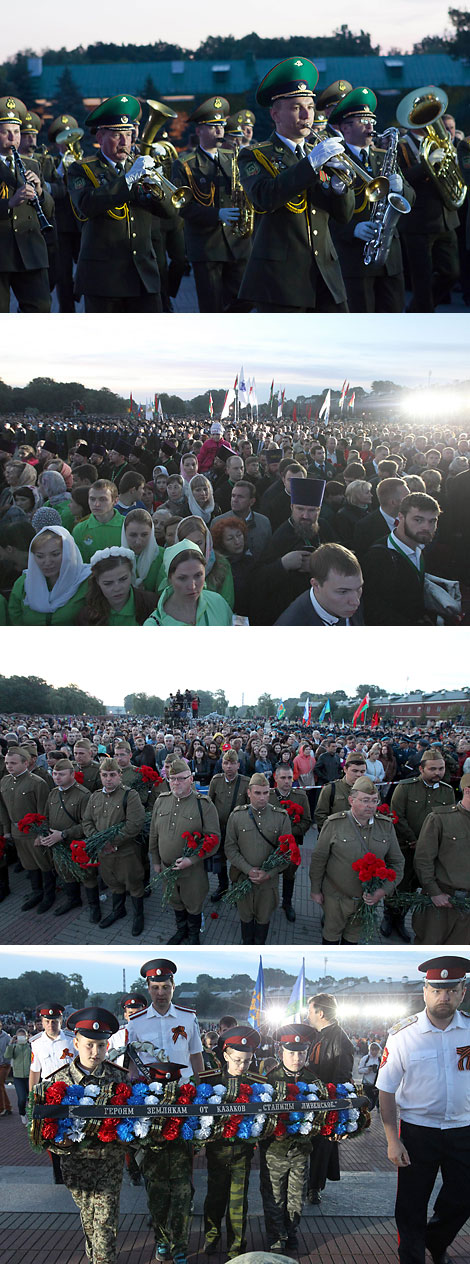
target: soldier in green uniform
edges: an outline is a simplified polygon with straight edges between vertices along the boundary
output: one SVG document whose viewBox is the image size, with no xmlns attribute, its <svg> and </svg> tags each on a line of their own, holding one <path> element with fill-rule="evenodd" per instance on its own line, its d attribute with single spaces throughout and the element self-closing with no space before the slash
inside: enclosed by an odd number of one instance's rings
<svg viewBox="0 0 470 1264">
<path fill-rule="evenodd" d="M 298 1245 L 296 1230 L 299 1224 L 307 1194 L 309 1166 L 312 1137 L 286 1135 L 280 1139 L 272 1138 L 260 1142 L 260 1183 L 269 1249 L 283 1251 L 286 1247 L 296 1251 Z M 281 1061 L 266 1077 L 270 1084 L 295 1083 L 299 1080 L 320 1084 L 314 1075 L 314 1069 L 306 1066 L 315 1036 L 312 1027 L 304 1023 L 288 1023 L 275 1033 L 275 1041 L 279 1043 Z"/>
<path fill-rule="evenodd" d="M 459 781 L 463 795 L 461 803 L 437 806 L 427 814 L 421 829 L 415 851 L 415 866 L 418 879 L 424 893 L 431 896 L 434 907 L 422 912 L 415 911 L 413 918 L 413 927 L 417 943 L 470 943 L 470 912 L 463 914 L 449 904 L 449 896 L 470 895 L 470 774 L 466 772 Z"/>
<path fill-rule="evenodd" d="M 303 839 L 312 822 L 308 797 L 305 791 L 300 788 L 292 789 L 293 783 L 293 770 L 289 765 L 279 764 L 274 770 L 275 788 L 270 790 L 269 802 L 286 810 L 290 818 L 290 830 L 299 846 L 303 844 Z M 291 863 L 283 872 L 282 879 L 282 907 L 289 922 L 295 922 L 295 911 L 292 905 L 292 900 L 297 867 Z M 296 805 L 301 810 L 296 814 L 301 817 L 296 823 L 293 819 L 292 812 L 292 804 Z"/>
<path fill-rule="evenodd" d="M 398 890 L 408 892 L 415 892 L 418 882 L 414 863 L 416 843 L 427 815 L 439 806 L 455 804 L 455 796 L 452 787 L 443 780 L 445 773 L 445 762 L 440 749 L 431 747 L 425 751 L 420 762 L 420 777 L 407 779 L 399 783 L 393 792 L 391 800 L 391 809 L 398 817 L 395 830 L 403 854 L 405 867 L 403 877 Z M 404 925 L 404 916 L 392 910 L 385 901 L 381 933 L 388 938 L 394 930 L 404 942 L 409 942 L 409 937 Z"/>
<path fill-rule="evenodd" d="M 326 821 L 332 814 L 349 810 L 349 799 L 350 791 L 359 777 L 366 774 L 366 761 L 361 752 L 350 752 L 346 758 L 344 776 L 336 781 L 330 782 L 322 787 L 315 809 L 314 819 L 319 832 Z"/>
<path fill-rule="evenodd" d="M 120 94 L 102 102 L 87 116 L 86 123 L 101 145 L 99 153 L 71 165 L 68 171 L 68 187 L 75 212 L 82 227 L 81 243 L 76 276 L 76 293 L 84 295 L 86 312 L 161 311 L 160 278 L 151 235 L 153 215 L 173 220 L 176 214 L 168 193 L 161 190 L 150 192 L 144 177 L 151 175 L 154 162 L 149 156 L 130 157 L 135 122 L 140 116 L 140 105 L 136 98 Z"/>
<path fill-rule="evenodd" d="M 83 1144 L 70 1146 L 68 1153 L 65 1144 L 59 1147 L 49 1146 L 52 1152 L 60 1155 L 60 1164 L 63 1180 L 79 1210 L 85 1241 L 86 1256 L 96 1264 L 115 1264 L 120 1197 L 125 1151 L 123 1144 L 110 1142 L 105 1144 L 90 1138 Z M 102 1008 L 90 1007 L 74 1012 L 67 1021 L 67 1028 L 75 1033 L 73 1043 L 78 1055 L 69 1064 L 52 1073 L 47 1082 L 61 1081 L 69 1085 L 102 1086 L 127 1080 L 127 1073 L 115 1064 L 106 1060 L 107 1040 L 119 1027 L 114 1015 Z"/>
<path fill-rule="evenodd" d="M 100 772 L 102 790 L 92 794 L 87 804 L 83 820 L 84 831 L 87 838 L 116 825 L 121 825 L 118 833 L 105 846 L 100 856 L 100 875 L 112 893 L 112 912 L 100 922 L 100 927 L 104 929 L 126 915 L 126 891 L 130 892 L 134 913 L 131 935 L 136 937 L 142 933 L 144 922 L 143 902 L 144 884 L 144 870 L 141 858 L 138 837 L 145 821 L 145 813 L 138 794 L 134 789 L 122 787 L 120 768 L 115 759 L 106 758 L 101 761 Z"/>
<path fill-rule="evenodd" d="M 339 169 L 335 172 L 343 147 L 340 139 L 325 139 L 312 145 L 308 142 L 314 118 L 314 91 L 319 73 L 312 62 L 302 57 L 291 57 L 279 63 L 263 79 L 257 91 L 257 102 L 270 109 L 275 129 L 269 138 L 252 149 L 240 149 L 239 168 L 242 185 L 256 213 L 253 246 L 239 296 L 259 311 L 347 311 L 346 294 L 340 268 L 328 226 L 330 216 L 340 223 L 348 223 L 354 211 L 354 193 L 344 187 Z"/>
<path fill-rule="evenodd" d="M 150 829 L 149 853 L 155 871 L 159 873 L 162 867 L 172 866 L 179 874 L 170 901 L 175 913 L 177 932 L 168 942 L 198 944 L 201 924 L 201 911 L 209 889 L 209 883 L 203 860 L 182 856 L 184 845 L 183 833 L 215 834 L 220 840 L 220 826 L 217 811 L 213 804 L 195 791 L 192 774 L 186 761 L 175 758 L 170 767 L 169 777 L 170 793 L 160 793 L 154 807 Z"/>
<path fill-rule="evenodd" d="M 208 1183 L 204 1209 L 205 1242 L 204 1249 L 207 1254 L 215 1254 L 222 1230 L 222 1221 L 225 1214 L 226 1223 L 228 1259 L 233 1259 L 243 1252 L 246 1246 L 245 1237 L 248 1206 L 248 1189 L 250 1169 L 254 1150 L 253 1142 L 239 1140 L 232 1142 L 219 1140 L 206 1143 Z M 260 1082 L 263 1077 L 248 1073 L 252 1058 L 260 1042 L 259 1033 L 249 1026 L 237 1026 L 229 1029 L 221 1037 L 219 1043 L 225 1069 L 205 1072 L 200 1076 L 201 1082 L 228 1085 L 229 1080 L 255 1081 Z"/>
<path fill-rule="evenodd" d="M 45 783 L 49 791 L 53 789 L 53 780 L 51 775 L 47 769 L 37 765 L 38 751 L 36 742 L 28 740 L 23 743 L 23 748 L 27 750 L 29 754 L 28 771 L 35 775 L 40 777 Z"/>
<path fill-rule="evenodd" d="M 230 878 L 235 883 L 239 877 L 250 877 L 251 891 L 237 902 L 241 922 L 242 943 L 265 943 L 268 935 L 270 918 L 278 903 L 279 868 L 267 872 L 260 867 L 276 847 L 280 836 L 292 833 L 289 817 L 285 811 L 269 803 L 270 789 L 268 779 L 261 773 L 254 773 L 250 780 L 247 792 L 249 803 L 248 807 L 237 807 L 228 819 L 225 847 L 227 859 L 231 866 Z M 287 862 L 280 868 L 287 868 Z"/>
<path fill-rule="evenodd" d="M 208 796 L 217 809 L 221 830 L 221 844 L 215 865 L 218 871 L 218 888 L 211 898 L 211 902 L 218 902 L 228 886 L 228 880 L 227 867 L 224 850 L 225 833 L 228 819 L 234 808 L 247 803 L 247 789 L 250 779 L 240 773 L 240 763 L 236 750 L 230 748 L 222 755 L 222 772 L 214 775 L 209 785 Z"/>
<path fill-rule="evenodd" d="M 372 781 L 364 775 L 357 780 L 350 793 L 350 811 L 332 814 L 323 826 L 310 864 L 311 897 L 324 908 L 323 943 L 359 943 L 361 935 L 360 922 L 352 920 L 362 899 L 368 905 L 375 905 L 387 894 L 391 893 L 400 881 L 404 870 L 404 862 L 392 823 L 386 817 L 374 815 L 378 804 L 378 794 Z M 397 873 L 394 882 L 384 882 L 381 888 L 372 894 L 364 891 L 352 863 L 371 851 Z"/>
<path fill-rule="evenodd" d="M 143 1165 L 143 1171 L 149 1208 L 155 1235 L 156 1245 L 155 1258 L 162 1261 L 171 1255 L 174 1264 L 187 1264 L 187 1255 L 191 1216 L 192 1188 L 192 1147 L 191 1142 L 178 1138 L 172 1141 L 155 1142 L 145 1147 Z M 146 1068 L 151 1081 L 166 1083 L 180 1080 L 182 1065 L 168 1061 L 156 1061 Z"/>
<path fill-rule="evenodd" d="M 234 308 L 250 250 L 250 237 L 241 236 L 237 230 L 241 210 L 234 203 L 232 193 L 232 154 L 223 148 L 225 122 L 230 111 L 229 101 L 216 95 L 205 101 L 194 111 L 189 120 L 195 125 L 198 141 L 196 148 L 173 162 L 172 181 L 178 186 L 189 184 L 193 197 L 181 210 L 185 231 L 186 249 L 193 268 L 200 312 L 219 312 Z"/>
<path fill-rule="evenodd" d="M 57 157 L 51 154 L 47 155 L 43 163 L 43 174 L 49 185 L 54 202 L 58 239 L 56 281 L 60 312 L 75 312 L 73 269 L 78 260 L 81 236 L 79 223 L 73 211 L 68 192 L 67 172 L 74 159 L 72 145 L 78 145 L 66 138 L 58 143 L 57 137 L 64 133 L 72 136 L 74 131 L 79 130 L 77 120 L 70 114 L 63 112 L 51 122 L 48 132 L 48 142 L 57 146 Z"/>
<path fill-rule="evenodd" d="M 82 821 L 90 792 L 75 780 L 73 765 L 69 759 L 63 758 L 55 763 L 52 776 L 54 787 L 49 793 L 45 809 L 46 821 L 44 827 L 44 834 L 40 839 L 41 846 L 49 849 L 55 872 L 45 875 L 45 885 L 49 881 L 51 888 L 51 905 L 55 894 L 55 874 L 59 875 L 65 898 L 54 910 L 54 916 L 60 916 L 81 905 L 80 881 L 65 880 L 54 854 L 54 848 L 58 842 L 71 842 L 84 837 Z M 95 868 L 88 874 L 83 871 L 83 881 L 87 887 L 97 887 L 97 874 Z"/>
<path fill-rule="evenodd" d="M 35 845 L 36 840 L 34 836 L 22 832 L 18 827 L 18 822 L 26 815 L 32 813 L 44 815 L 49 790 L 43 780 L 28 771 L 29 753 L 23 747 L 12 747 L 8 749 L 5 760 L 8 775 L 2 778 L 0 785 L 0 830 L 7 840 L 11 838 L 15 844 L 19 860 L 26 871 L 32 888 L 32 893 L 21 906 L 23 912 L 41 905 L 46 893 L 43 886 L 43 875 L 53 870 L 51 856 Z"/>
<path fill-rule="evenodd" d="M 27 113 L 26 106 L 17 98 L 9 95 L 0 99 L 0 312 L 10 312 L 10 289 L 17 299 L 20 311 L 31 312 L 48 312 L 50 308 L 47 244 L 40 223 L 41 212 L 50 226 L 54 208 L 53 200 L 42 184 L 38 163 L 29 157 L 23 164 L 27 178 L 26 183 L 18 167 L 15 151 L 19 151 L 21 139 L 21 126 Z"/>
<path fill-rule="evenodd" d="M 93 759 L 92 744 L 88 738 L 79 738 L 75 744 L 73 749 L 74 759 L 74 768 L 81 774 L 79 778 L 80 782 L 91 793 L 101 788 L 101 784 L 99 763 Z"/>
</svg>

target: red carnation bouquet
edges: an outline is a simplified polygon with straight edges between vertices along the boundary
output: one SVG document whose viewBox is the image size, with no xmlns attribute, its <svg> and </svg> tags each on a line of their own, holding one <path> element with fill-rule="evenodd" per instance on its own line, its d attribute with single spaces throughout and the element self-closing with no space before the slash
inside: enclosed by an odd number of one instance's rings
<svg viewBox="0 0 470 1264">
<path fill-rule="evenodd" d="M 151 784 L 158 785 L 163 783 L 163 779 L 158 772 L 149 766 L 142 765 L 140 769 L 141 779 L 144 784 Z"/>
<path fill-rule="evenodd" d="M 352 868 L 357 874 L 359 880 L 363 885 L 363 893 L 373 894 L 383 887 L 384 882 L 394 882 L 397 873 L 392 869 L 387 868 L 384 860 L 378 857 L 373 852 L 369 852 L 352 863 Z M 363 900 L 353 918 L 360 920 L 364 931 L 366 942 L 370 942 L 374 936 L 377 928 L 377 905 L 369 905 Z"/>
<path fill-rule="evenodd" d="M 28 813 L 18 821 L 17 826 L 21 833 L 28 834 L 37 834 L 43 832 L 42 827 L 46 819 L 45 815 L 42 815 L 38 813 Z"/>
<path fill-rule="evenodd" d="M 95 862 L 91 861 L 86 851 L 86 839 L 79 840 L 73 840 L 70 844 L 71 858 L 73 863 L 79 865 L 81 869 L 91 869 L 98 868 L 100 862 Z"/>
<path fill-rule="evenodd" d="M 281 797 L 280 804 L 288 814 L 294 826 L 299 824 L 304 814 L 304 808 L 296 802 L 288 798 L 282 799 Z"/>
<path fill-rule="evenodd" d="M 391 821 L 394 826 L 398 823 L 398 814 L 386 803 L 382 803 L 376 810 L 376 815 L 384 816 Z"/>
<path fill-rule="evenodd" d="M 286 860 L 298 867 L 301 862 L 300 850 L 292 834 L 280 835 L 277 846 L 259 867 L 267 873 L 284 867 Z M 244 877 L 237 881 L 221 899 L 234 908 L 240 900 L 251 891 L 252 883 L 249 877 Z"/>
<path fill-rule="evenodd" d="M 81 785 L 84 783 L 84 772 L 79 769 L 74 771 L 74 778 L 77 783 Z"/>
<path fill-rule="evenodd" d="M 203 834 L 197 831 L 192 832 L 184 831 L 181 835 L 183 842 L 182 858 L 187 858 L 193 861 L 206 859 L 215 851 L 219 844 L 219 839 L 216 833 Z M 168 903 L 174 890 L 179 874 L 186 871 L 177 869 L 173 865 L 165 868 L 153 877 L 150 885 L 156 886 L 161 879 L 165 879 L 166 884 L 162 899 L 163 906 Z"/>
</svg>

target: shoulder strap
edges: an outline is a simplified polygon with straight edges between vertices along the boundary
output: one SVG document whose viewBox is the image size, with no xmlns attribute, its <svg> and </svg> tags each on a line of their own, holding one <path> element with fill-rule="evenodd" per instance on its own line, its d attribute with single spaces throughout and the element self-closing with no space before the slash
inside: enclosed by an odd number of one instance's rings
<svg viewBox="0 0 470 1264">
<path fill-rule="evenodd" d="M 75 817 L 70 813 L 65 805 L 61 792 L 59 790 L 59 795 L 60 803 L 62 808 L 65 813 L 74 824 L 78 823 Z"/>
<path fill-rule="evenodd" d="M 241 779 L 241 775 L 240 772 L 237 776 L 235 783 L 235 787 L 233 793 L 230 807 L 229 812 L 229 816 L 233 810 L 235 805 L 239 787 Z"/>
<path fill-rule="evenodd" d="M 336 783 L 333 781 L 331 784 L 330 792 L 329 805 L 329 814 L 331 814 L 333 807 L 335 799 L 336 787 Z"/>
</svg>

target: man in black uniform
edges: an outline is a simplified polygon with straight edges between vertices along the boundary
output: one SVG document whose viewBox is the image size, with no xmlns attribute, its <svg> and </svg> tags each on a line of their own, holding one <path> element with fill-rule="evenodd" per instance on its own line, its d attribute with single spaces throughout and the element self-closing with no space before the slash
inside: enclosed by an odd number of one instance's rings
<svg viewBox="0 0 470 1264">
<path fill-rule="evenodd" d="M 194 197 L 180 210 L 184 222 L 187 253 L 193 267 L 200 312 L 220 312 L 234 307 L 250 249 L 250 237 L 243 237 L 236 231 L 241 212 L 232 199 L 232 153 L 223 150 L 225 122 L 231 108 L 225 98 L 215 96 L 205 101 L 194 111 L 189 121 L 194 123 L 198 140 L 197 147 L 184 157 L 179 157 L 172 167 L 172 181 L 178 186 L 189 184 Z"/>
<path fill-rule="evenodd" d="M 159 196 L 145 190 L 145 176 L 151 174 L 154 163 L 149 156 L 140 156 L 134 162 L 130 156 L 135 120 L 140 116 L 140 105 L 136 98 L 121 94 L 104 101 L 89 114 L 86 121 L 100 144 L 100 152 L 92 157 L 71 165 L 68 172 L 69 192 L 77 218 L 82 225 L 82 237 L 76 277 L 76 292 L 84 295 L 86 312 L 161 311 L 160 279 L 156 257 L 151 238 L 152 214 L 172 219 L 176 213 L 168 193 Z"/>
<path fill-rule="evenodd" d="M 375 204 L 367 198 L 367 186 L 381 173 L 385 157 L 385 151 L 370 148 L 374 133 L 376 98 L 373 92 L 365 87 L 358 87 L 346 95 L 331 112 L 329 120 L 332 126 L 339 128 L 344 138 L 346 152 L 364 172 L 362 181 L 357 175 L 354 182 L 355 208 L 352 219 L 346 224 L 332 223 L 331 232 L 338 254 L 347 292 L 349 310 L 356 312 L 370 311 L 403 312 L 405 291 L 402 254 L 397 225 L 393 231 L 389 253 L 384 263 L 365 263 L 364 256 L 365 246 L 376 237 L 376 227 L 372 215 Z M 415 202 L 414 190 L 404 182 L 399 170 L 389 175 L 389 193 L 403 195 L 408 203 Z"/>
<path fill-rule="evenodd" d="M 346 295 L 337 256 L 330 236 L 328 224 L 330 215 L 341 223 L 349 222 L 354 209 L 354 195 L 333 171 L 344 148 L 340 140 L 328 138 L 312 146 L 307 143 L 314 117 L 314 91 L 319 72 L 310 60 L 292 57 L 276 65 L 264 78 L 258 89 L 257 100 L 260 105 L 269 107 L 275 128 L 269 139 L 251 150 L 241 149 L 239 156 L 240 179 L 257 215 L 252 253 L 240 292 L 241 298 L 259 311 L 347 311 Z"/>
<path fill-rule="evenodd" d="M 27 177 L 26 183 L 18 168 L 14 150 L 19 150 L 21 138 L 21 125 L 27 113 L 26 106 L 19 99 L 9 95 L 0 99 L 0 312 L 8 312 L 10 307 L 10 289 L 15 294 L 21 312 L 49 312 L 50 306 L 47 245 L 39 222 L 38 211 L 42 211 L 48 222 L 53 214 L 53 200 L 42 186 L 37 162 L 28 158 L 24 165 Z"/>
<path fill-rule="evenodd" d="M 309 1061 L 309 1068 L 318 1079 L 324 1083 L 346 1083 L 351 1080 L 354 1057 L 354 1047 L 346 1033 L 339 1025 L 337 1018 L 337 1000 L 332 994 L 321 993 L 309 998 L 308 1003 L 308 1019 L 310 1024 L 316 1031 Z M 338 1143 L 320 1135 L 313 1139 L 310 1163 L 309 1192 L 308 1201 L 315 1204 L 321 1203 L 321 1192 L 325 1187 L 327 1179 L 334 1181 L 340 1181 L 340 1173 Z"/>
</svg>

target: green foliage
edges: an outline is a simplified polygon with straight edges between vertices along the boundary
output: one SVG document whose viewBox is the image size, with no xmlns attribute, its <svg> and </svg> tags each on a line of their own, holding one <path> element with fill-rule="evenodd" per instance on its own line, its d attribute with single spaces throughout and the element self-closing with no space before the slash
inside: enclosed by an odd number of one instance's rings
<svg viewBox="0 0 470 1264">
<path fill-rule="evenodd" d="M 70 415 L 76 402 L 82 403 L 86 414 L 126 417 L 126 402 L 107 388 L 97 390 L 88 388 L 77 382 L 62 383 L 48 377 L 34 378 L 26 387 L 11 387 L 0 379 L 0 415 L 4 413 L 23 413 L 35 408 L 42 413 L 59 414 L 65 413 Z"/>
<path fill-rule="evenodd" d="M 154 62 L 189 59 L 210 60 L 221 58 L 253 60 L 257 58 L 271 58 L 275 61 L 297 54 L 300 46 L 304 56 L 312 58 L 330 56 L 359 56 L 379 54 L 381 47 L 372 45 L 370 34 L 362 30 L 355 35 L 345 23 L 328 36 L 297 36 L 264 38 L 253 32 L 239 39 L 230 34 L 226 36 L 210 35 L 194 51 L 181 46 L 160 41 L 150 44 L 121 44 L 98 42 L 87 47 L 79 46 L 72 50 L 47 50 L 42 56 L 45 65 L 94 64 Z"/>
<path fill-rule="evenodd" d="M 102 700 L 94 697 L 72 684 L 56 689 L 40 678 L 15 676 L 9 677 L 0 676 L 0 710 L 13 714 L 82 714 L 95 715 L 103 712 L 104 706 Z"/>
<path fill-rule="evenodd" d="M 59 114 L 65 110 L 76 118 L 79 126 L 83 124 L 86 115 L 89 111 L 84 106 L 81 91 L 68 66 L 65 67 L 57 83 L 57 87 L 56 96 L 53 104 Z"/>
<path fill-rule="evenodd" d="M 0 1011 L 5 1012 L 12 1010 L 30 1010 L 49 1000 L 61 1004 L 80 1008 L 86 1003 L 87 991 L 81 975 L 73 973 L 68 976 L 62 973 L 44 970 L 42 971 L 26 971 L 16 979 L 0 978 Z"/>
</svg>

